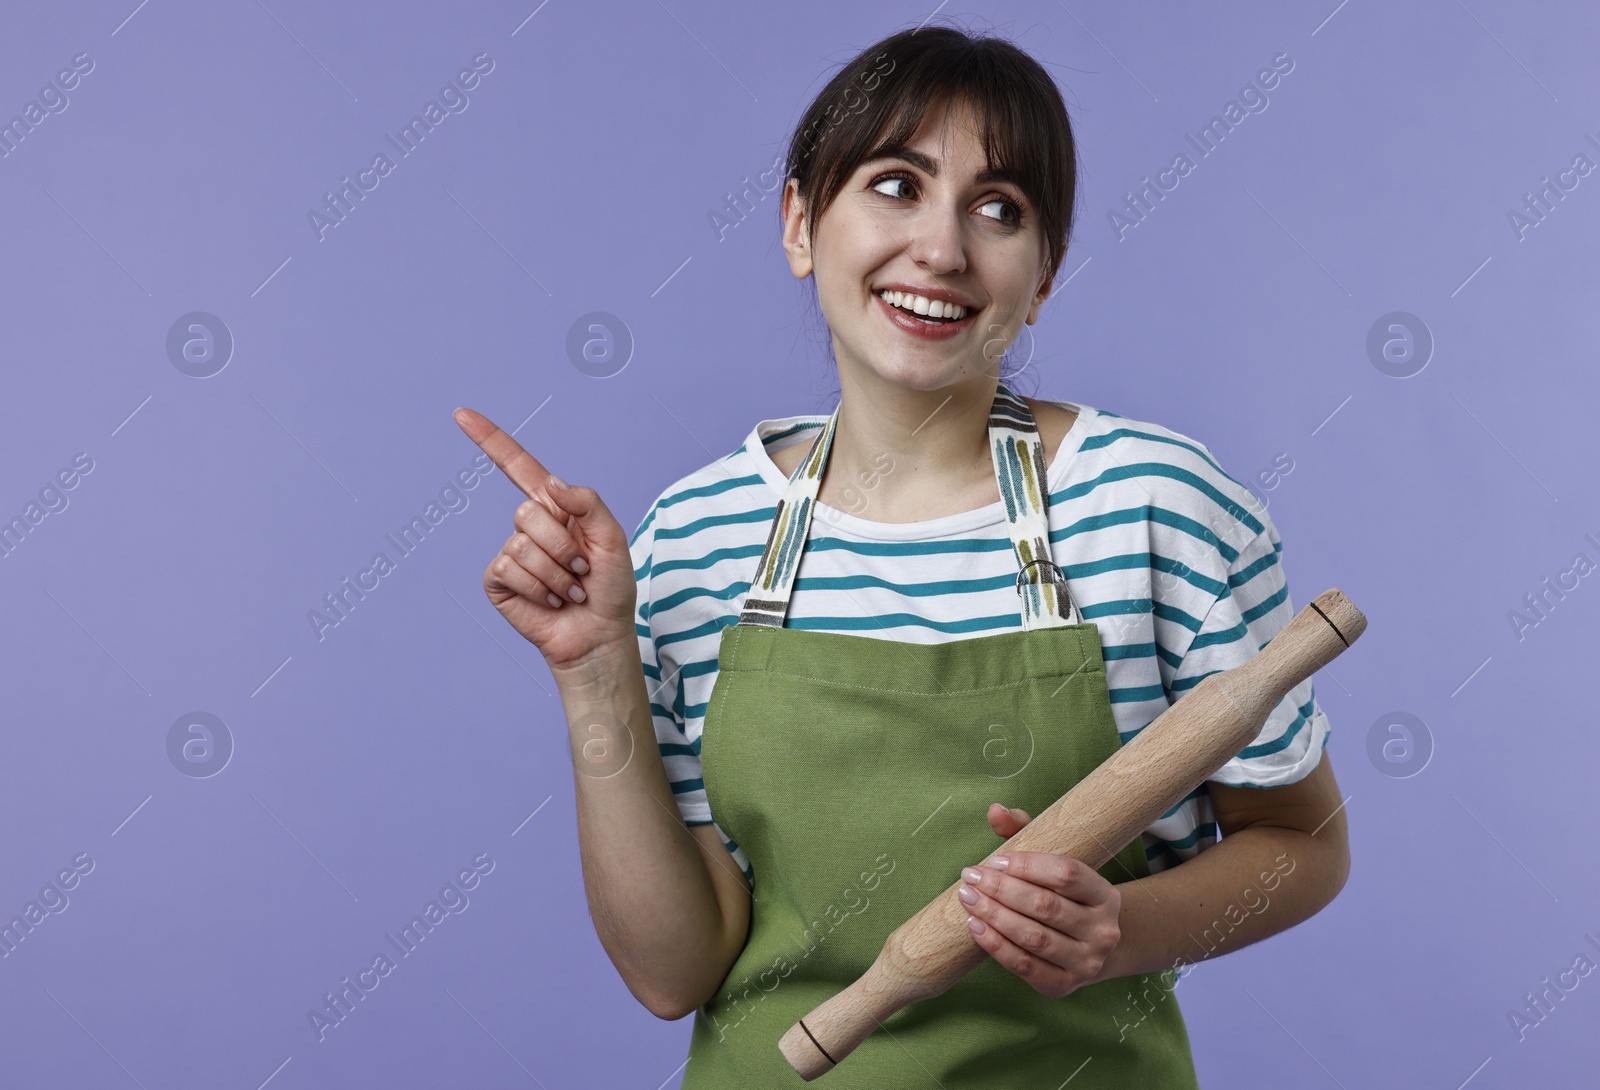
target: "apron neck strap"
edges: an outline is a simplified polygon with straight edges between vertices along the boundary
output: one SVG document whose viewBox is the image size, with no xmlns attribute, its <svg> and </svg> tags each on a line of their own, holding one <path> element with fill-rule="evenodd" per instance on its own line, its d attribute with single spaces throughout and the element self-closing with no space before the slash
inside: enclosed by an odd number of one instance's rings
<svg viewBox="0 0 1600 1090">
<path fill-rule="evenodd" d="M 1016 583 L 1024 629 L 1083 623 L 1061 570 L 1051 559 L 1048 537 L 1048 482 L 1042 442 L 1034 418 L 1025 401 L 1000 382 L 988 419 L 990 451 L 1018 566 Z M 766 544 L 737 623 L 782 628 L 840 413 L 837 406 L 804 459 L 797 465 L 776 508 Z"/>
</svg>

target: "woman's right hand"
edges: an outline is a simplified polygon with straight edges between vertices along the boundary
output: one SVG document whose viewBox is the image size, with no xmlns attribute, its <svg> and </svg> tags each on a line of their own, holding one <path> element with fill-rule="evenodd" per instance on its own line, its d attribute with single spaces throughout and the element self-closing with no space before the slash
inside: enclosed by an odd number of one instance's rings
<svg viewBox="0 0 1600 1090">
<path fill-rule="evenodd" d="M 453 416 L 462 429 L 528 498 L 514 511 L 514 531 L 484 572 L 485 593 L 506 620 L 541 651 L 553 672 L 571 671 L 620 647 L 636 647 L 636 585 L 627 534 L 592 488 L 558 486 L 549 471 L 504 431 L 477 412 L 462 407 Z M 574 601 L 568 591 L 577 586 L 583 601 Z"/>
</svg>

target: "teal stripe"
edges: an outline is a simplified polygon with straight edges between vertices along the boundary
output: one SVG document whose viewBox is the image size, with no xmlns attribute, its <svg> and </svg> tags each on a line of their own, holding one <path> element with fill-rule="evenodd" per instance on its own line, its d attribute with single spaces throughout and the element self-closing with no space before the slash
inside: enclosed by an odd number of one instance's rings
<svg viewBox="0 0 1600 1090">
<path fill-rule="evenodd" d="M 1219 597 L 1225 588 L 1225 584 L 1209 578 L 1185 564 L 1156 554 L 1144 554 L 1150 558 L 1150 566 L 1155 570 L 1174 575 L 1214 598 Z"/>
<path fill-rule="evenodd" d="M 688 501 L 713 497 L 740 488 L 753 488 L 758 490 L 757 494 L 765 495 L 768 486 L 765 478 L 758 472 L 751 472 L 738 476 L 734 476 L 723 473 L 707 484 L 683 488 L 665 495 L 657 503 L 662 508 L 673 507 Z M 743 445 L 728 458 L 746 450 Z"/>
<path fill-rule="evenodd" d="M 1136 438 L 1178 446 L 1193 453 L 1215 468 L 1217 472 L 1230 480 L 1235 480 L 1215 460 L 1206 449 L 1201 446 L 1175 438 L 1155 434 L 1130 428 L 1117 428 L 1102 434 L 1086 438 L 1080 449 L 1087 450 L 1099 449 L 1125 438 Z"/>
<path fill-rule="evenodd" d="M 1282 549 L 1281 541 L 1274 542 L 1272 552 L 1260 558 L 1236 573 L 1231 574 L 1228 578 L 1229 586 L 1235 589 L 1247 583 L 1260 573 L 1278 564 Z"/>
<path fill-rule="evenodd" d="M 843 552 L 858 556 L 891 559 L 947 554 L 979 554 L 1011 551 L 1012 546 L 1009 536 L 988 539 L 968 537 L 930 541 L 851 541 L 829 535 L 818 535 L 808 546 L 807 552 Z"/>
<path fill-rule="evenodd" d="M 1165 693 L 1161 685 L 1135 687 L 1119 687 L 1110 689 L 1110 703 L 1133 703 L 1160 699 L 1165 700 Z M 1137 730 L 1122 735 L 1124 742 L 1137 734 Z"/>
<path fill-rule="evenodd" d="M 1152 569 L 1176 575 L 1215 599 L 1227 585 L 1194 571 L 1186 565 L 1157 553 L 1146 551 L 1115 554 L 1091 561 L 1065 566 L 1063 570 L 1069 578 L 1083 578 L 1120 570 Z M 1051 535 L 1058 540 L 1066 535 Z"/>
<path fill-rule="evenodd" d="M 1279 752 L 1288 747 L 1309 719 L 1315 704 L 1314 692 L 1310 699 L 1298 708 L 1296 717 L 1282 735 L 1271 741 L 1242 749 L 1237 755 L 1242 759 L 1250 759 Z"/>
<path fill-rule="evenodd" d="M 1247 782 L 1238 786 L 1259 790 L 1273 790 L 1275 786 L 1284 786 L 1282 785 L 1266 785 L 1251 783 Z M 1331 729 L 1325 731 L 1322 740 L 1319 750 L 1319 760 L 1321 754 L 1326 752 L 1328 742 L 1331 736 Z"/>
<path fill-rule="evenodd" d="M 712 633 L 719 633 L 726 625 L 736 623 L 738 619 L 737 613 L 715 618 L 690 628 L 665 634 L 656 638 L 657 648 L 663 648 L 678 643 L 693 640 Z M 716 659 L 707 660 L 714 663 Z"/>
<path fill-rule="evenodd" d="M 1231 644 L 1237 642 L 1249 633 L 1246 623 L 1242 620 L 1228 629 L 1197 635 L 1190 645 L 1190 652 L 1207 647 Z"/>
<path fill-rule="evenodd" d="M 978 634 L 999 629 L 1015 629 L 1021 626 L 1020 608 L 1017 613 L 949 621 L 935 621 L 909 613 L 897 613 L 881 614 L 868 617 L 842 617 L 788 618 L 786 628 L 799 630 L 827 630 L 843 632 L 874 631 L 890 628 L 911 628 L 963 634 Z"/>
<path fill-rule="evenodd" d="M 748 508 L 726 514 L 708 516 L 694 520 L 680 527 L 662 527 L 657 532 L 654 540 L 681 540 L 707 529 L 729 525 L 748 524 L 769 525 L 775 513 L 776 504 L 764 507 Z"/>
<path fill-rule="evenodd" d="M 1194 617 L 1185 611 L 1163 603 L 1151 603 L 1151 611 L 1154 617 L 1175 622 L 1192 631 L 1198 631 L 1203 623 L 1202 619 Z"/>
<path fill-rule="evenodd" d="M 1151 657 L 1156 654 L 1156 645 L 1152 642 L 1118 645 L 1103 645 L 1103 661 L 1109 661 Z"/>
<path fill-rule="evenodd" d="M 1288 601 L 1287 585 L 1283 585 L 1277 591 L 1243 613 L 1243 619 L 1248 623 L 1252 623 Z"/>
<path fill-rule="evenodd" d="M 1262 532 L 1264 526 L 1246 509 L 1223 494 L 1210 482 L 1190 471 L 1167 463 L 1144 462 L 1110 468 L 1088 481 L 1062 489 L 1060 493 L 1063 499 L 1071 499 L 1086 495 L 1102 484 L 1112 481 L 1133 480 L 1142 477 L 1163 477 L 1188 485 L 1211 500 L 1218 507 L 1251 530 L 1253 536 Z"/>
<path fill-rule="evenodd" d="M 1179 530 L 1217 550 L 1230 566 L 1238 556 L 1238 550 L 1216 536 L 1209 526 L 1181 514 L 1150 504 L 1136 507 L 1126 508 L 1081 519 L 1058 530 L 1051 530 L 1052 542 L 1086 531 L 1118 525 L 1154 522 Z M 1056 503 L 1058 497 L 1064 497 L 1068 489 L 1052 495 L 1051 502 Z"/>
<path fill-rule="evenodd" d="M 717 661 L 715 656 L 708 659 L 690 662 L 681 669 L 679 676 L 686 678 L 696 678 L 715 673 L 717 668 Z M 733 623 L 734 618 L 729 618 L 729 624 Z"/>
<path fill-rule="evenodd" d="M 724 602 L 730 602 L 746 593 L 750 581 L 740 580 L 721 588 L 710 588 L 702 586 L 691 586 L 662 598 L 656 602 L 652 608 L 652 614 L 660 612 L 664 613 L 694 599 L 707 598 Z"/>
<path fill-rule="evenodd" d="M 679 570 L 695 570 L 707 568 L 725 559 L 743 559 L 754 556 L 759 557 L 764 546 L 764 540 L 749 545 L 732 547 L 714 550 L 698 558 L 682 560 L 666 560 L 659 563 L 653 568 L 652 575 Z M 748 586 L 748 581 L 743 585 Z"/>
<path fill-rule="evenodd" d="M 990 593 L 1015 587 L 1015 574 L 1006 576 L 966 579 L 949 579 L 910 583 L 898 583 L 877 576 L 865 575 L 807 577 L 796 582 L 795 592 L 830 590 L 850 591 L 871 588 L 888 590 L 907 597 L 917 598 Z"/>
<path fill-rule="evenodd" d="M 629 540 L 630 549 L 645 530 L 653 525 L 662 509 L 693 500 L 707 498 L 722 494 L 733 489 L 751 487 L 764 489 L 766 485 L 765 479 L 757 471 L 737 477 L 724 476 L 706 485 L 686 488 L 660 496 L 649 508 Z M 742 444 L 739 448 L 721 460 L 726 461 L 746 451 L 748 444 Z M 670 531 L 663 536 L 672 536 Z"/>
</svg>

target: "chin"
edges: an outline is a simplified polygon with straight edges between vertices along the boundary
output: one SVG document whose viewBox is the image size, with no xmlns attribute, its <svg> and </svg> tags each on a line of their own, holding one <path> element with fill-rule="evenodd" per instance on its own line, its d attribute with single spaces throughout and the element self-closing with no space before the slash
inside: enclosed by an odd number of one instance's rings
<svg viewBox="0 0 1600 1090">
<path fill-rule="evenodd" d="M 877 369 L 876 374 L 884 381 L 910 390 L 931 393 L 965 385 L 987 377 L 984 372 L 972 367 L 961 367 L 958 361 L 948 361 L 946 365 L 934 368 L 920 365 L 915 361 L 903 361 L 897 366 Z"/>
</svg>

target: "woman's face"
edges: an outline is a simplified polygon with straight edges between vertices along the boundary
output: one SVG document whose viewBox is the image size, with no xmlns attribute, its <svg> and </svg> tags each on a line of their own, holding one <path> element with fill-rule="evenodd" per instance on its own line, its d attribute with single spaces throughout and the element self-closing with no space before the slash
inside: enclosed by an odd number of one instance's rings
<svg viewBox="0 0 1600 1090">
<path fill-rule="evenodd" d="M 793 181 L 784 194 L 784 242 L 794 276 L 814 274 L 821 308 L 830 327 L 835 356 L 842 371 L 853 367 L 885 381 L 925 391 L 997 375 L 1000 358 L 1025 323 L 1034 323 L 1051 284 L 1043 275 L 1048 253 L 1035 210 L 1013 181 L 978 177 L 987 168 L 974 115 L 964 102 L 950 108 L 935 102 L 901 154 L 862 162 L 815 226 L 814 238 L 809 241 Z M 891 284 L 934 299 L 942 294 L 968 307 L 962 320 L 933 327 L 881 297 Z"/>
</svg>

